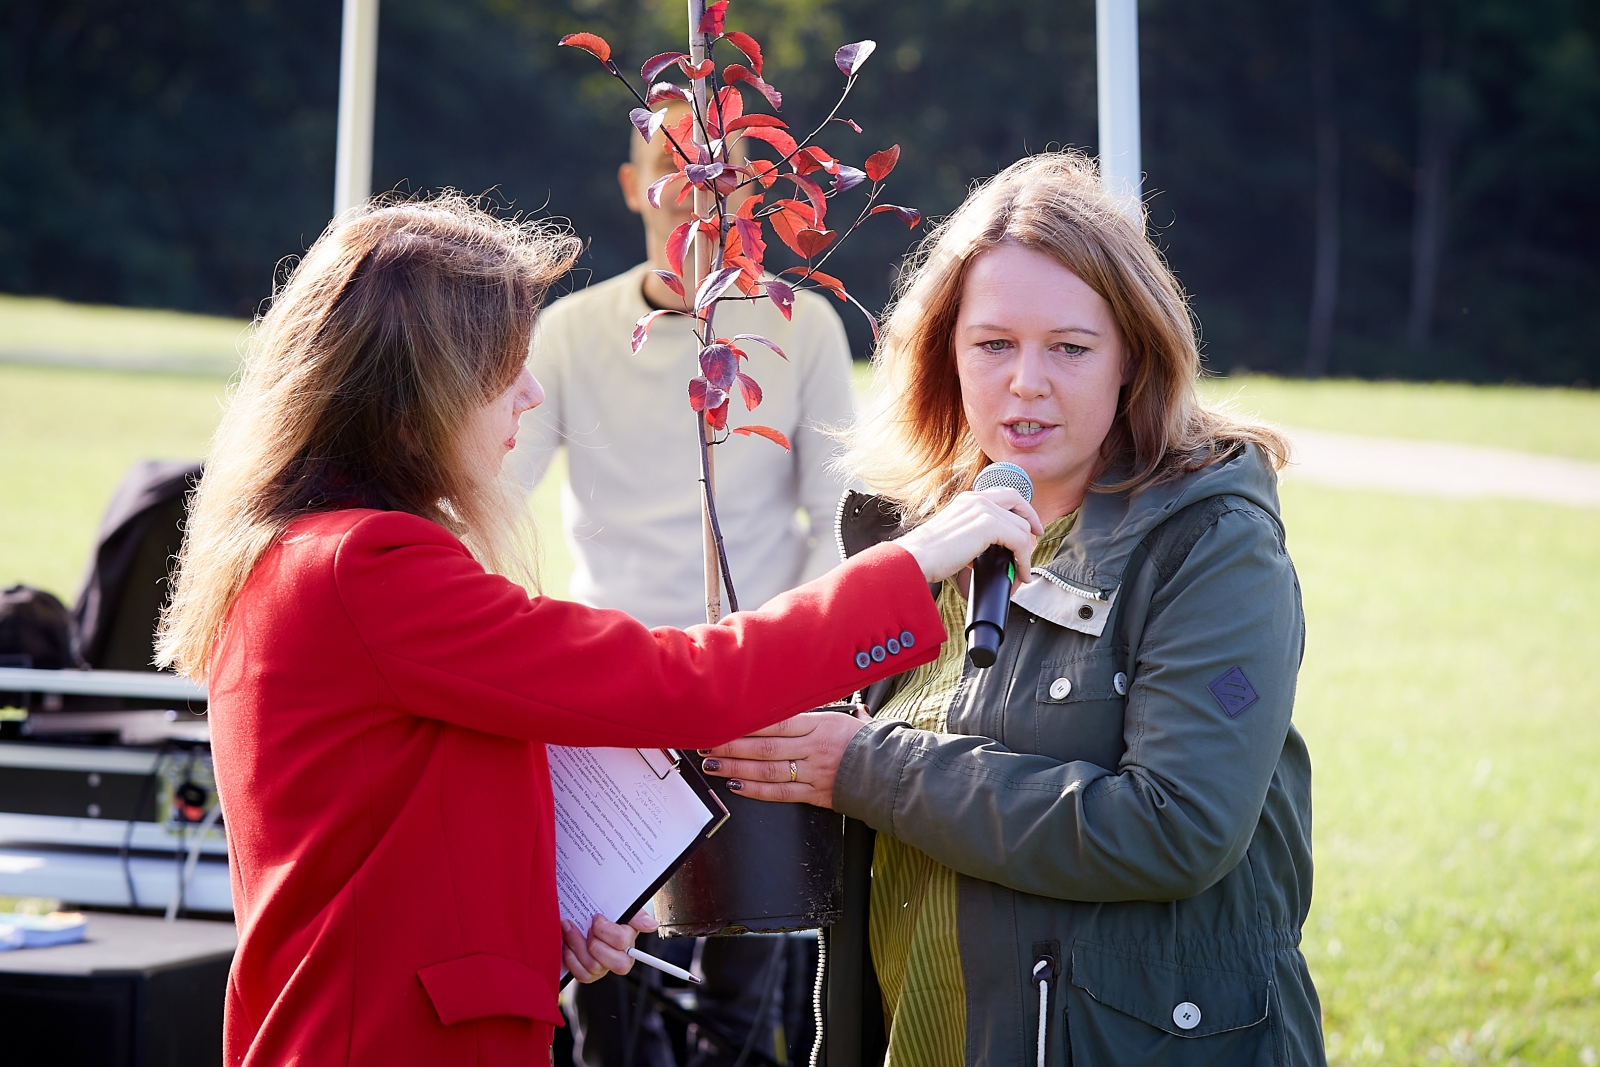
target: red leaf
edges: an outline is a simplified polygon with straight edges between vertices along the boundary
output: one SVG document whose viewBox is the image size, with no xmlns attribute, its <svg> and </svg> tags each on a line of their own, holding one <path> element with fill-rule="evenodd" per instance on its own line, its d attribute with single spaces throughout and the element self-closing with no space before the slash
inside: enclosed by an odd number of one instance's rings
<svg viewBox="0 0 1600 1067">
<path fill-rule="evenodd" d="M 695 297 L 694 307 L 697 312 L 703 310 L 724 293 L 734 282 L 741 272 L 737 267 L 725 267 L 707 277 L 698 288 Z"/>
<path fill-rule="evenodd" d="M 833 194 L 837 194 L 855 187 L 867 179 L 865 172 L 842 164 L 838 166 L 836 177 L 832 187 Z"/>
<path fill-rule="evenodd" d="M 819 271 L 811 270 L 801 266 L 785 269 L 781 274 L 798 274 L 802 276 L 799 281 L 813 280 L 821 287 L 827 289 L 843 302 L 851 298 L 837 278 Z"/>
<path fill-rule="evenodd" d="M 665 52 L 657 55 L 648 60 L 641 68 L 641 76 L 648 85 L 664 70 L 676 63 L 679 59 L 684 57 L 686 53 L 678 52 Z"/>
<path fill-rule="evenodd" d="M 564 35 L 557 44 L 561 46 L 575 47 L 588 52 L 604 64 L 609 64 L 611 59 L 611 47 L 604 39 L 592 33 L 581 32 Z"/>
<path fill-rule="evenodd" d="M 806 231 L 814 232 L 812 213 L 797 201 L 779 201 L 782 209 L 766 217 L 775 232 L 783 243 L 798 255 L 810 258 L 799 242 L 799 234 Z"/>
<path fill-rule="evenodd" d="M 847 76 L 853 76 L 875 50 L 877 44 L 871 40 L 865 40 L 851 44 L 848 44 L 837 50 L 835 58 L 836 66 Z"/>
<path fill-rule="evenodd" d="M 662 280 L 664 284 L 681 298 L 685 298 L 685 290 L 681 279 L 678 274 L 671 271 L 656 269 L 651 272 Z"/>
<path fill-rule="evenodd" d="M 685 255 L 693 222 L 684 222 L 676 227 L 671 232 L 665 244 L 665 255 L 669 266 L 676 275 L 682 276 Z"/>
<path fill-rule="evenodd" d="M 762 267 L 745 255 L 725 257 L 725 264 L 740 267 L 740 273 L 735 281 L 735 285 L 745 296 L 754 297 L 761 291 Z"/>
<path fill-rule="evenodd" d="M 875 153 L 868 157 L 865 164 L 865 169 L 868 176 L 873 182 L 880 182 L 890 174 L 896 166 L 900 153 L 900 146 L 896 144 L 889 148 Z"/>
<path fill-rule="evenodd" d="M 736 217 L 730 234 L 738 237 L 743 253 L 759 266 L 763 261 L 766 249 L 766 244 L 762 237 L 760 223 L 752 219 Z"/>
<path fill-rule="evenodd" d="M 703 348 L 699 354 L 699 364 L 702 374 L 711 385 L 725 391 L 730 389 L 738 371 L 738 355 L 735 349 L 725 343 L 717 342 Z"/>
<path fill-rule="evenodd" d="M 714 102 L 708 107 L 707 124 L 710 137 L 715 138 L 723 136 L 724 124 L 738 120 L 744 113 L 743 99 L 736 88 L 725 85 L 717 94 Z"/>
<path fill-rule="evenodd" d="M 753 127 L 742 130 L 742 135 L 747 138 L 751 138 L 763 141 L 771 145 L 782 155 L 787 156 L 795 151 L 797 147 L 797 143 L 791 135 L 783 130 L 763 127 Z"/>
<path fill-rule="evenodd" d="M 885 212 L 893 212 L 909 229 L 913 229 L 920 224 L 921 216 L 918 210 L 895 205 L 884 204 L 876 206 L 869 212 L 869 216 Z"/>
<path fill-rule="evenodd" d="M 794 173 L 786 173 L 779 176 L 795 183 L 798 188 L 806 194 L 811 203 L 815 213 L 814 223 L 819 224 L 825 219 L 827 208 L 827 203 L 822 190 L 819 185 L 802 175 Z"/>
<path fill-rule="evenodd" d="M 724 30 L 726 10 L 728 6 L 728 0 L 719 0 L 707 6 L 702 17 L 699 27 L 699 32 L 713 37 L 722 35 Z"/>
<path fill-rule="evenodd" d="M 685 177 L 684 172 L 680 170 L 659 179 L 647 189 L 647 199 L 651 206 L 658 209 L 661 207 L 661 200 L 668 185 L 673 181 Z"/>
<path fill-rule="evenodd" d="M 746 405 L 747 410 L 754 410 L 762 401 L 763 395 L 759 384 L 747 374 L 739 373 L 736 379 Z"/>
<path fill-rule="evenodd" d="M 820 168 L 830 174 L 837 174 L 840 165 L 829 153 L 817 146 L 808 146 L 797 151 L 791 158 L 790 162 L 795 171 L 801 174 L 809 174 Z"/>
<path fill-rule="evenodd" d="M 747 425 L 732 428 L 732 433 L 748 436 L 757 435 L 767 439 L 783 447 L 787 451 L 791 450 L 788 438 L 780 432 L 769 427 L 754 425 Z"/>
<path fill-rule="evenodd" d="M 707 411 L 706 416 L 708 424 L 715 430 L 724 430 L 727 425 L 729 402 L 724 393 L 724 398 L 720 405 Z"/>
<path fill-rule="evenodd" d="M 630 120 L 642 137 L 647 143 L 652 142 L 656 134 L 664 122 L 667 114 L 667 109 L 663 108 L 653 112 L 645 108 L 636 108 L 631 110 L 629 114 Z"/>
<path fill-rule="evenodd" d="M 631 348 L 634 353 L 638 352 L 648 338 L 649 332 L 654 322 L 662 316 L 672 314 L 682 314 L 682 312 L 663 310 L 652 310 L 637 321 L 632 336 Z"/>
<path fill-rule="evenodd" d="M 746 169 L 753 174 L 763 188 L 770 188 L 776 181 L 776 166 L 767 160 L 753 159 L 748 162 Z"/>
<path fill-rule="evenodd" d="M 647 104 L 652 108 L 670 99 L 677 99 L 686 102 L 692 102 L 692 96 L 686 89 L 674 83 L 662 81 L 652 85 L 647 96 Z"/>
<path fill-rule="evenodd" d="M 727 391 L 718 388 L 702 377 L 697 377 L 688 382 L 688 391 L 691 409 L 698 412 L 702 412 L 720 405 L 725 407 L 727 400 Z"/>
<path fill-rule="evenodd" d="M 723 38 L 738 49 L 749 59 L 751 68 L 755 74 L 761 75 L 763 61 L 760 47 L 757 41 L 749 35 L 742 32 L 735 31 L 726 33 Z"/>
<path fill-rule="evenodd" d="M 690 80 L 701 80 L 708 76 L 714 68 L 714 62 L 709 58 L 696 65 L 690 63 L 688 57 L 686 56 L 677 61 L 677 65 Z"/>
<path fill-rule="evenodd" d="M 729 84 L 744 82 L 750 85 L 762 94 L 776 111 L 782 109 L 782 95 L 777 89 L 764 81 L 760 76 L 743 65 L 734 63 L 726 66 L 723 73 L 723 80 Z"/>
<path fill-rule="evenodd" d="M 692 133 L 694 121 L 694 115 L 692 110 L 684 113 L 676 123 L 666 128 L 670 138 L 667 143 L 672 160 L 680 167 L 686 166 L 689 161 L 679 150 L 692 151 Z"/>
<path fill-rule="evenodd" d="M 787 283 L 774 280 L 764 283 L 763 287 L 766 294 L 787 320 L 791 319 L 793 306 L 795 298 L 794 291 Z"/>
<path fill-rule="evenodd" d="M 861 127 L 852 119 L 840 117 L 834 117 L 829 120 L 831 122 L 838 122 L 849 126 L 855 133 L 859 134 L 863 132 Z"/>
<path fill-rule="evenodd" d="M 750 333 L 742 333 L 734 336 L 731 340 L 752 340 L 763 345 L 787 361 L 787 356 L 778 346 L 769 339 L 762 335 Z"/>
<path fill-rule="evenodd" d="M 752 194 L 746 196 L 736 211 L 736 217 L 741 219 L 754 220 L 754 212 L 761 204 L 764 197 L 760 194 Z"/>
<path fill-rule="evenodd" d="M 757 113 L 757 114 L 744 115 L 737 119 L 730 121 L 725 125 L 728 133 L 753 127 L 768 127 L 780 129 L 788 129 L 787 124 L 775 116 Z"/>
<path fill-rule="evenodd" d="M 795 241 L 803 255 L 809 259 L 814 257 L 832 243 L 836 236 L 835 231 L 806 228 L 799 230 L 795 236 Z"/>
</svg>

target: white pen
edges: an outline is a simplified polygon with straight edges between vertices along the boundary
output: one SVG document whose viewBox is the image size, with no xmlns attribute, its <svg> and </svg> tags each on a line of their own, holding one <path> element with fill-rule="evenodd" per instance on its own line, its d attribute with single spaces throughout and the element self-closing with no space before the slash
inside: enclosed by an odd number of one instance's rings
<svg viewBox="0 0 1600 1067">
<path fill-rule="evenodd" d="M 636 948 L 630 947 L 625 954 L 637 961 L 664 973 L 695 984 L 701 984 L 703 980 L 691 972 L 641 951 Z"/>
</svg>

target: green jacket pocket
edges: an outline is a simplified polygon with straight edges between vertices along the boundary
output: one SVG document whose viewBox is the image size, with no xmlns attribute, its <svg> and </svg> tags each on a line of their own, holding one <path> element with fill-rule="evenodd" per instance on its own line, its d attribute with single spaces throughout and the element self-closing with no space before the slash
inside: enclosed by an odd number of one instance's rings
<svg viewBox="0 0 1600 1067">
<path fill-rule="evenodd" d="M 1262 1067 L 1277 1063 L 1271 1018 L 1272 983 L 1266 976 L 1166 962 L 1080 942 L 1073 947 L 1066 1023 L 1074 1064 L 1159 1064 L 1168 1065 L 1223 1064 Z"/>
</svg>

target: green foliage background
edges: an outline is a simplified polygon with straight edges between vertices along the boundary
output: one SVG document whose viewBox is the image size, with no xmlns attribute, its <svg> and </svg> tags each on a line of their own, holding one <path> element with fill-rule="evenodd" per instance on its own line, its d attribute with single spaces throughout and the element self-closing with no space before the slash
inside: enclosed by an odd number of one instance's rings
<svg viewBox="0 0 1600 1067">
<path fill-rule="evenodd" d="M 1600 256 L 1600 6 L 1589 0 L 1345 0 L 1332 6 L 1342 194 L 1342 272 L 1331 371 L 1343 375 L 1600 383 Z M 0 291 L 247 315 L 269 294 L 275 263 L 304 249 L 325 224 L 331 201 L 339 7 L 321 0 L 176 0 L 156 6 L 124 0 L 13 0 L 0 6 Z M 1144 150 L 1153 225 L 1194 300 L 1215 369 L 1298 370 L 1305 351 L 1311 268 L 1313 175 L 1309 0 L 1146 0 L 1140 5 Z M 584 27 L 607 34 L 625 61 L 682 45 L 680 0 L 384 0 L 381 18 L 375 187 L 485 191 L 518 210 L 566 216 L 592 244 L 585 268 L 603 277 L 639 259 L 639 227 L 620 205 L 611 176 L 628 134 L 621 92 L 586 56 L 554 47 L 560 33 Z M 905 146 L 892 197 L 935 216 L 952 209 L 970 183 L 1034 149 L 1070 144 L 1093 149 L 1096 130 L 1092 0 L 734 0 L 729 23 L 761 38 L 792 121 L 817 120 L 841 82 L 828 57 L 841 42 L 871 36 L 881 45 L 847 111 L 868 129 L 860 139 L 837 126 L 824 145 L 855 160 L 893 141 Z M 1434 342 L 1419 351 L 1404 344 L 1420 107 L 1423 99 L 1446 100 L 1457 118 Z M 885 218 L 834 263 L 870 307 L 885 302 L 907 235 Z M 1439 66 L 1424 71 L 1423 38 L 1439 44 Z M 861 356 L 867 331 L 847 314 Z"/>
</svg>

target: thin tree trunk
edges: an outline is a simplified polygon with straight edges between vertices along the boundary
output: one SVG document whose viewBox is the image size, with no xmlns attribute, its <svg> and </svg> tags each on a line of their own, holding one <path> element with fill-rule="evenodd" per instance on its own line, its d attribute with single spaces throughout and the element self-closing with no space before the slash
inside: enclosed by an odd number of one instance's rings
<svg viewBox="0 0 1600 1067">
<path fill-rule="evenodd" d="M 719 621 L 722 613 L 720 567 L 716 530 L 713 520 L 715 487 L 714 470 L 714 450 L 709 446 L 713 432 L 708 421 L 703 416 L 696 420 L 702 471 L 702 520 L 704 587 L 706 621 L 713 624 Z M 692 302 L 699 285 L 710 273 L 712 251 L 707 241 L 696 239 L 693 245 L 693 254 L 685 265 L 685 286 Z M 699 64 L 706 58 L 706 39 L 699 29 L 705 10 L 705 0 L 687 0 L 690 63 Z M 696 187 L 692 200 L 696 217 L 707 218 L 712 212 L 712 193 Z M 707 114 L 706 81 L 691 82 L 698 114 Z M 705 144 L 705 136 L 697 122 L 693 134 L 695 144 Z"/>
<path fill-rule="evenodd" d="M 1419 129 L 1412 236 L 1412 266 L 1407 341 L 1414 350 L 1425 350 L 1430 342 L 1436 304 L 1445 233 L 1449 159 L 1453 117 L 1439 89 L 1443 43 L 1436 31 L 1425 42 L 1418 98 Z"/>
<path fill-rule="evenodd" d="M 1318 378 L 1328 373 L 1338 293 L 1340 257 L 1340 148 L 1334 68 L 1333 19 L 1330 0 L 1315 0 L 1311 15 L 1311 46 L 1315 140 L 1314 258 L 1309 333 L 1304 370 L 1307 378 Z"/>
</svg>

